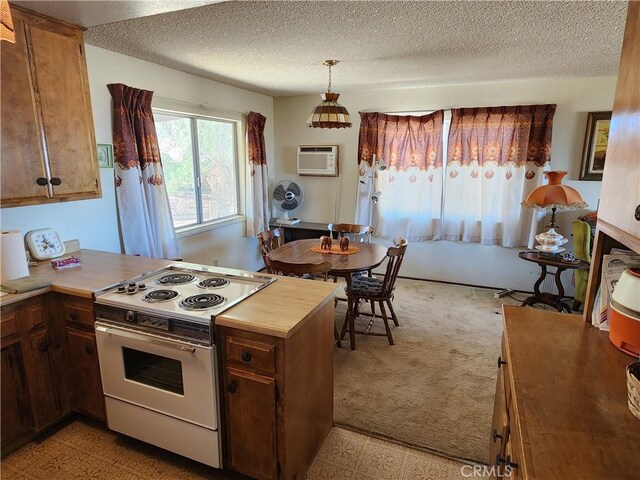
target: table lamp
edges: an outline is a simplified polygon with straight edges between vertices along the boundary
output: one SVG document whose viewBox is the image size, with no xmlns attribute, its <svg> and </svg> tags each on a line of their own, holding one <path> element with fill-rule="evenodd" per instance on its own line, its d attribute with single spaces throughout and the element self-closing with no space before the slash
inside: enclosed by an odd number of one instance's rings
<svg viewBox="0 0 640 480">
<path fill-rule="evenodd" d="M 568 173 L 565 171 L 547 171 L 543 173 L 548 180 L 548 184 L 540 186 L 533 190 L 526 199 L 522 202 L 522 206 L 536 208 L 540 210 L 547 210 L 551 209 L 551 222 L 549 231 L 534 236 L 538 243 L 535 248 L 543 252 L 550 253 L 558 253 L 565 250 L 560 247 L 569 241 L 556 231 L 555 215 L 557 209 L 564 210 L 575 210 L 584 209 L 588 207 L 578 192 L 574 189 L 568 186 L 561 184 L 562 178 Z"/>
</svg>

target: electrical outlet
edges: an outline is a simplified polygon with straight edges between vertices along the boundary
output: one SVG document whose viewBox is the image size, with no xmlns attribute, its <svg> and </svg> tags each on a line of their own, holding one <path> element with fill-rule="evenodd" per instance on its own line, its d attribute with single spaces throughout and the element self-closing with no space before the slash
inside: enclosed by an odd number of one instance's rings
<svg viewBox="0 0 640 480">
<path fill-rule="evenodd" d="M 510 294 L 513 293 L 513 289 L 505 289 L 494 293 L 494 298 L 496 298 L 497 299 Z"/>
<path fill-rule="evenodd" d="M 212 262 L 212 266 L 218 266 L 218 259 L 213 259 Z"/>
</svg>

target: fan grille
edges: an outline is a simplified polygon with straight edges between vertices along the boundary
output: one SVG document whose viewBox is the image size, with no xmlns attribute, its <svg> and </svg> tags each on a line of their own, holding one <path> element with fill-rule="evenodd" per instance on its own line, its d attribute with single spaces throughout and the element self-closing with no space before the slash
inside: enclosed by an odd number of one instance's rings
<svg viewBox="0 0 640 480">
<path fill-rule="evenodd" d="M 280 182 L 275 188 L 273 194 L 273 198 L 276 203 L 276 207 L 286 212 L 292 211 L 297 209 L 302 205 L 303 197 L 303 192 L 301 186 L 295 182 L 286 180 Z"/>
</svg>

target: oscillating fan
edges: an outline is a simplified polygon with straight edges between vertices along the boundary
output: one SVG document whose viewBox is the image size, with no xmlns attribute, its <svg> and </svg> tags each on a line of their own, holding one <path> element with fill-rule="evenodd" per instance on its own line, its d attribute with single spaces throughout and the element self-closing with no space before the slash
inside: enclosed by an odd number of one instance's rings
<svg viewBox="0 0 640 480">
<path fill-rule="evenodd" d="M 273 192 L 273 200 L 275 207 L 283 212 L 283 218 L 276 219 L 276 223 L 288 225 L 293 225 L 299 223 L 301 219 L 295 218 L 290 218 L 288 214 L 297 210 L 302 206 L 304 198 L 304 194 L 301 186 L 297 183 L 291 180 L 283 180 L 277 184 Z"/>
</svg>

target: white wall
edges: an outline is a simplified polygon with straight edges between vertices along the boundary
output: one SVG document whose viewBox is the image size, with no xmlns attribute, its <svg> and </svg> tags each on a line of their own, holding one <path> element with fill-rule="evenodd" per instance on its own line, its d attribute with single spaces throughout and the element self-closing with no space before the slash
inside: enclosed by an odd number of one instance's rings
<svg viewBox="0 0 640 480">
<path fill-rule="evenodd" d="M 612 110 L 616 77 L 593 78 L 552 79 L 405 89 L 357 91 L 341 92 L 340 103 L 346 107 L 352 115 L 353 127 L 349 129 L 311 129 L 305 126 L 307 115 L 320 100 L 319 95 L 275 98 L 275 131 L 276 181 L 287 178 L 298 179 L 305 189 L 305 204 L 295 215 L 308 222 L 354 221 L 357 179 L 357 151 L 359 124 L 359 111 L 403 112 L 412 111 L 427 111 L 445 108 L 554 103 L 558 105 L 554 119 L 553 140 L 551 168 L 570 171 L 564 183 L 577 189 L 594 210 L 597 206 L 601 182 L 578 181 L 587 116 L 587 112 Z M 414 243 L 409 246 L 401 274 L 405 276 L 487 286 L 504 287 L 530 291 L 539 274 L 537 265 L 517 259 L 517 249 L 442 241 Z M 300 177 L 296 175 L 296 147 L 300 144 L 337 144 L 340 148 L 340 178 Z M 571 212 L 558 214 L 561 233 L 568 237 L 571 232 L 571 223 L 579 214 Z M 567 293 L 573 293 L 568 272 L 564 282 Z"/>
<path fill-rule="evenodd" d="M 175 100 L 174 104 L 192 109 L 200 105 L 207 109 L 228 111 L 245 114 L 252 110 L 262 113 L 267 119 L 265 134 L 268 162 L 273 165 L 274 129 L 273 98 L 220 83 L 91 46 L 86 45 L 86 54 L 97 143 L 112 143 L 112 122 L 111 97 L 105 85 L 112 83 L 123 83 L 130 86 L 154 91 L 154 102 L 163 100 L 157 97 Z M 113 252 L 121 252 L 118 230 L 113 177 L 113 169 L 101 169 L 103 198 L 99 199 L 1 209 L 2 229 L 17 229 L 23 232 L 36 228 L 55 227 L 64 240 L 79 238 L 82 247 Z M 243 238 L 244 223 L 236 223 L 190 237 L 181 238 L 179 242 L 182 256 L 187 261 L 210 264 L 215 259 L 223 266 L 253 270 L 262 268 L 255 238 Z"/>
</svg>

